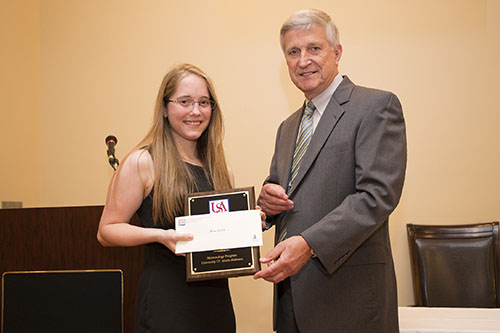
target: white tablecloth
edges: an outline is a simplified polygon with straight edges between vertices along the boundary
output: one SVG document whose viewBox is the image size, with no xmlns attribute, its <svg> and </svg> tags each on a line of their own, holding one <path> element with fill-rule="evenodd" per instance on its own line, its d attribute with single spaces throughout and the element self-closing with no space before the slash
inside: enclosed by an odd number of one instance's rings
<svg viewBox="0 0 500 333">
<path fill-rule="evenodd" d="M 487 308 L 442 308 L 420 307 L 399 307 L 399 321 L 401 333 L 444 333 L 488 333 L 495 332 L 500 333 L 500 308 L 491 309 Z"/>
</svg>

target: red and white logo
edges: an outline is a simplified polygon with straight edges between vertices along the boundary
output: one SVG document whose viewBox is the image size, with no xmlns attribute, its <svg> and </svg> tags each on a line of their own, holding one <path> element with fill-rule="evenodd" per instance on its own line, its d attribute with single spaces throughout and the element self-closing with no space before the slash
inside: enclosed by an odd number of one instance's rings
<svg viewBox="0 0 500 333">
<path fill-rule="evenodd" d="M 222 200 L 217 200 L 209 201 L 209 212 L 210 214 L 215 213 L 220 213 L 229 212 L 229 200 L 227 199 L 220 199 Z"/>
</svg>

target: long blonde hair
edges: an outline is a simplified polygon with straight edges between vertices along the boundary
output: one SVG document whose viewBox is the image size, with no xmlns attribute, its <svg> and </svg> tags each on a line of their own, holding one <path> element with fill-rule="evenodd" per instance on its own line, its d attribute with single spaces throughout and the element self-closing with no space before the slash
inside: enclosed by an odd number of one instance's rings
<svg viewBox="0 0 500 333">
<path fill-rule="evenodd" d="M 205 80 L 210 97 L 215 103 L 208 126 L 197 141 L 197 151 L 208 179 L 216 190 L 230 189 L 232 187 L 223 149 L 223 139 L 224 129 L 222 115 L 213 84 L 208 76 L 199 68 L 190 64 L 181 64 L 172 68 L 165 76 L 162 82 L 157 96 L 152 127 L 136 147 L 137 150 L 146 147 L 152 152 L 155 175 L 153 198 L 153 219 L 156 223 L 160 222 L 165 226 L 165 218 L 168 223 L 173 223 L 175 216 L 183 211 L 185 196 L 194 190 L 193 176 L 181 157 L 173 139 L 171 126 L 168 120 L 164 115 L 167 106 L 164 100 L 168 100 L 175 92 L 181 80 L 191 73 L 197 75 Z"/>
</svg>

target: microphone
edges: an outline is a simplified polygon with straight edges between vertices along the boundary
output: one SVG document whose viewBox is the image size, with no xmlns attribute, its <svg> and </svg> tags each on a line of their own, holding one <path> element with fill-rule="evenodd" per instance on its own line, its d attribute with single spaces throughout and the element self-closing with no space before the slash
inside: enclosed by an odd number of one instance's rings
<svg viewBox="0 0 500 333">
<path fill-rule="evenodd" d="M 115 146 L 117 143 L 117 139 L 114 135 L 110 135 L 106 137 L 105 142 L 107 146 L 107 150 L 108 160 L 111 166 L 115 171 L 119 164 L 118 160 L 115 156 Z"/>
</svg>

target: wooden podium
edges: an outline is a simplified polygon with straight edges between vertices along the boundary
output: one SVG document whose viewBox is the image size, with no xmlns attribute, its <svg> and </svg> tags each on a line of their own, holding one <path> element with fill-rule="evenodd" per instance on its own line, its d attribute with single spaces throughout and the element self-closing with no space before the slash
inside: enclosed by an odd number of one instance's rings
<svg viewBox="0 0 500 333">
<path fill-rule="evenodd" d="M 16 271 L 86 270 L 117 269 L 123 270 L 123 324 L 124 332 L 132 332 L 133 328 L 135 297 L 139 276 L 144 264 L 144 247 L 104 247 L 99 244 L 96 237 L 99 220 L 104 206 L 86 206 L 80 207 L 5 209 L 0 209 L 0 276 L 5 272 Z M 131 223 L 139 225 L 138 219 L 135 215 Z M 0 289 L 0 301 L 2 297 Z"/>
</svg>

